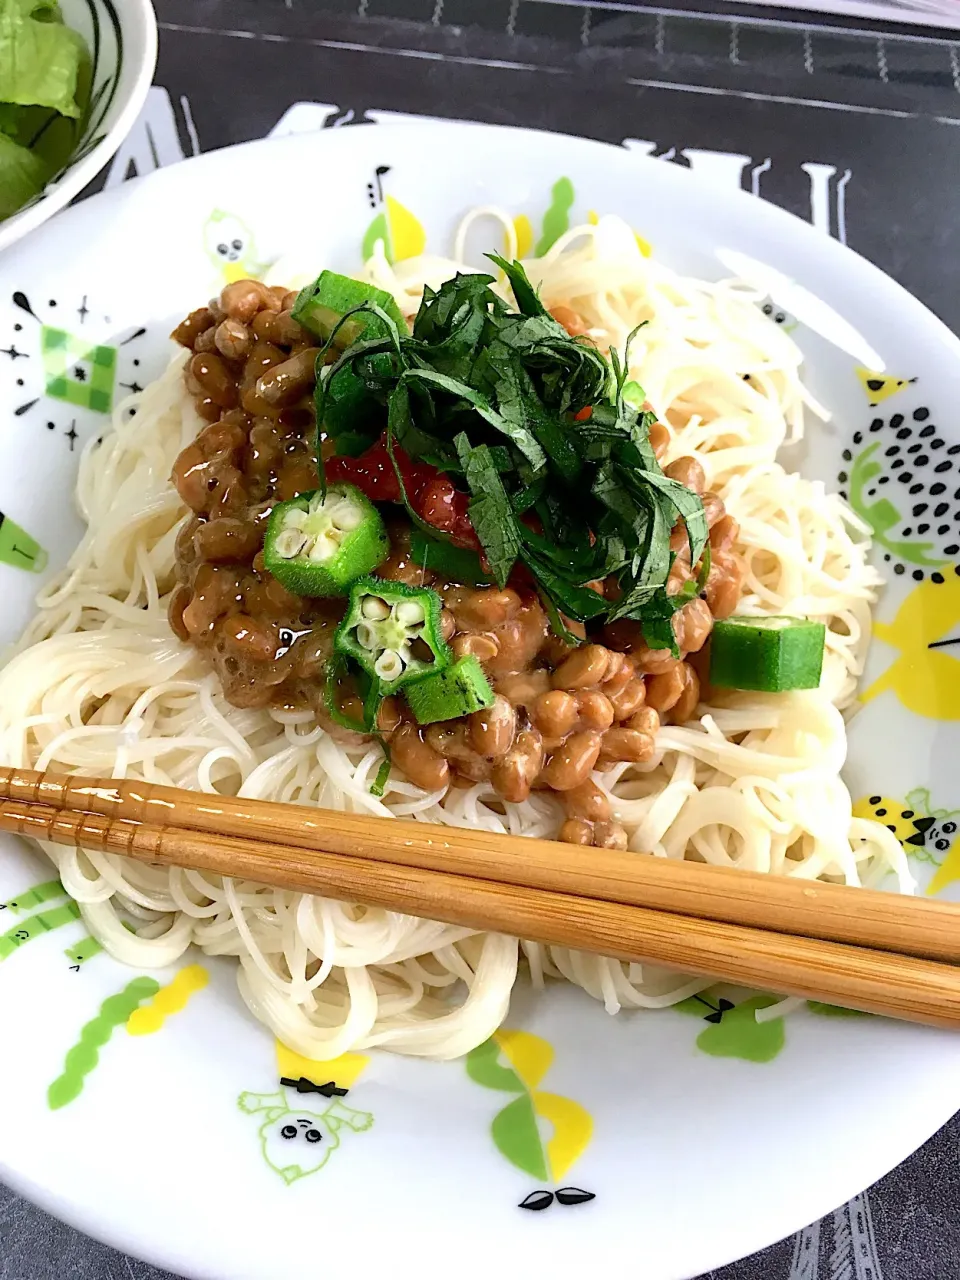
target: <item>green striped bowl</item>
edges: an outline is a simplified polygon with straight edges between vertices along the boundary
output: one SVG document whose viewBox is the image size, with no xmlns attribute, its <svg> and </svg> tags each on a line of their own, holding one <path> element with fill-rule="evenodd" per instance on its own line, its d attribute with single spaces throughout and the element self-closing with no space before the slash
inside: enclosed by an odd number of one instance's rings
<svg viewBox="0 0 960 1280">
<path fill-rule="evenodd" d="M 157 55 L 157 24 L 151 0 L 60 0 L 65 22 L 81 34 L 91 52 L 93 65 L 91 110 L 68 163 L 50 182 L 43 193 L 10 218 L 0 223 L 0 252 L 66 206 L 103 169 L 132 128 L 144 104 L 153 77 Z"/>
</svg>

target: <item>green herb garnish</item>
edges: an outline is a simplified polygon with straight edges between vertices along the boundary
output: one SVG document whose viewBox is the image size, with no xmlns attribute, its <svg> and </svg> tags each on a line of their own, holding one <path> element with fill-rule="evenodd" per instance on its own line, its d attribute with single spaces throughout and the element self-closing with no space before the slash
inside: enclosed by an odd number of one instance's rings
<svg viewBox="0 0 960 1280">
<path fill-rule="evenodd" d="M 590 342 L 572 337 L 546 310 L 520 265 L 489 254 L 509 280 L 517 303 L 516 311 L 493 291 L 491 275 L 459 275 L 436 290 L 428 287 L 410 335 L 376 304 L 364 308 L 378 315 L 385 333 L 350 345 L 317 385 L 318 425 L 342 453 L 359 454 L 384 437 L 412 523 L 441 538 L 413 509 L 395 458 L 398 445 L 415 462 L 426 462 L 453 476 L 458 487 L 470 494 L 469 515 L 491 575 L 502 587 L 518 563 L 527 567 L 557 629 L 564 629 L 560 615 L 583 622 L 630 618 L 641 622 L 648 644 L 676 649 L 670 619 L 690 595 L 667 596 L 666 583 L 674 557 L 669 548 L 670 531 L 679 517 L 686 529 L 691 566 L 699 562 L 709 531 L 699 496 L 662 473 L 648 439 L 654 415 L 642 411 L 643 390 L 627 379 L 627 353 L 606 360 Z M 346 424 L 335 410 L 336 391 L 346 381 L 362 395 L 365 412 Z M 618 600 L 610 602 L 586 584 L 614 576 L 619 584 Z"/>
</svg>

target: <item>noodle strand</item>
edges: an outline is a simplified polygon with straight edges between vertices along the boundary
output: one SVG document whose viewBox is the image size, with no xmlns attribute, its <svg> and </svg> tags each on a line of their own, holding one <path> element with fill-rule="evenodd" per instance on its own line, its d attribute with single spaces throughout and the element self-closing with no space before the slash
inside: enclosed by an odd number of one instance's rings
<svg viewBox="0 0 960 1280">
<path fill-rule="evenodd" d="M 776 454 L 802 437 L 804 410 L 825 416 L 799 383 L 800 350 L 757 306 L 758 296 L 741 282 L 706 283 L 685 278 L 644 255 L 626 224 L 603 217 L 596 226 L 575 227 L 526 268 L 547 304 L 574 307 L 599 346 L 623 349 L 628 334 L 642 324 L 630 350 L 630 369 L 670 432 L 668 460 L 694 452 L 738 526 L 747 575 L 741 613 L 792 613 L 823 621 L 829 632 L 820 690 L 784 695 L 726 694 L 685 725 L 662 728 L 653 761 L 595 773 L 635 851 L 795 876 L 875 885 L 892 873 L 903 891 L 913 888 L 906 858 L 895 836 L 876 824 L 852 818 L 850 797 L 839 776 L 846 752 L 845 720 L 863 663 L 878 576 L 868 562 L 867 530 L 836 494 L 783 468 Z M 392 772 L 382 799 L 369 794 L 381 758 L 376 744 L 345 745 L 326 734 L 307 711 L 243 710 L 230 705 L 195 651 L 174 639 L 166 620 L 166 598 L 174 583 L 174 541 L 185 515 L 169 478 L 174 461 L 201 425 L 183 383 L 183 353 L 153 385 L 115 406 L 112 428 L 83 451 L 76 498 L 88 527 L 65 572 L 40 592 L 37 615 L 0 677 L 0 756 L 5 764 L 140 778 L 206 790 L 525 835 L 555 837 L 564 815 L 553 793 L 536 791 L 526 804 L 503 803 L 486 783 L 429 794 Z M 378 909 L 329 901 L 190 871 L 146 866 L 112 855 L 43 845 L 94 936 L 119 960 L 142 968 L 173 964 L 189 946 L 238 959 L 238 987 L 250 1011 L 295 1051 L 320 1060 L 371 1044 L 436 1057 L 456 1057 L 488 1038 L 504 1018 L 522 954 L 535 985 L 560 977 L 579 986 L 608 1010 L 666 1007 L 710 984 L 673 972 L 471 931 Z M 458 263 L 431 256 L 390 266 L 380 245 L 364 271 L 412 315 L 424 289 L 451 276 Z M 465 220 L 454 252 L 465 255 L 472 224 L 500 227 L 509 253 L 516 240 L 512 222 L 501 210 L 484 207 Z"/>
</svg>

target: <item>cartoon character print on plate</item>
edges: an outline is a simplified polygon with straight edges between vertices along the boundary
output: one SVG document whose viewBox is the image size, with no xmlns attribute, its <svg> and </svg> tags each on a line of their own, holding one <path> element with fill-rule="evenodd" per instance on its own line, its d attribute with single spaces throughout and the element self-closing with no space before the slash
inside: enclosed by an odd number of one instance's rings
<svg viewBox="0 0 960 1280">
<path fill-rule="evenodd" d="M 793 333 L 799 326 L 799 321 L 789 312 L 769 298 L 760 305 L 761 312 L 788 333 Z"/>
<path fill-rule="evenodd" d="M 560 1182 L 586 1149 L 592 1137 L 593 1122 L 588 1112 L 577 1102 L 536 1088 L 552 1066 L 555 1051 L 546 1040 L 527 1032 L 503 1028 L 468 1054 L 465 1062 L 469 1078 L 485 1088 L 517 1095 L 494 1115 L 490 1133 L 497 1148 L 509 1162 L 538 1181 Z M 555 1189 L 540 1187 L 527 1194 L 518 1207 L 539 1212 L 556 1203 L 567 1207 L 592 1201 L 596 1195 L 577 1186 L 565 1185 Z M 545 1139 L 543 1125 L 553 1133 Z"/>
<path fill-rule="evenodd" d="M 373 1115 L 349 1106 L 342 1101 L 368 1064 L 369 1058 L 359 1053 L 347 1053 L 336 1059 L 325 1061 L 306 1059 L 277 1041 L 276 1050 L 280 1089 L 266 1094 L 243 1092 L 238 1099 L 239 1110 L 259 1121 L 258 1134 L 263 1157 L 268 1166 L 289 1185 L 322 1169 L 341 1142 L 341 1135 L 347 1132 L 362 1133 L 373 1125 Z"/>
<path fill-rule="evenodd" d="M 904 378 L 871 370 L 861 366 L 856 366 L 855 372 L 869 401 L 870 407 L 874 407 L 916 382 L 916 378 Z"/>
<path fill-rule="evenodd" d="M 66 949 L 64 953 L 70 962 L 71 971 L 77 972 L 91 959 L 103 951 L 103 946 L 98 940 L 89 934 L 77 944 Z"/>
<path fill-rule="evenodd" d="M 61 1074 L 53 1080 L 48 1089 L 48 1104 L 51 1110 L 57 1110 L 74 1101 L 82 1092 L 87 1078 L 100 1063 L 100 1052 L 110 1041 L 115 1030 L 126 1022 L 142 1001 L 156 994 L 160 984 L 150 977 L 143 976 L 131 980 L 121 991 L 103 1001 L 96 1016 L 84 1024 L 76 1042 L 67 1052 Z"/>
<path fill-rule="evenodd" d="M 960 565 L 944 565 L 915 587 L 901 603 L 892 623 L 874 622 L 873 637 L 895 651 L 895 656 L 880 676 L 861 693 L 861 701 L 868 703 L 889 691 L 893 692 L 904 707 L 920 716 L 941 721 L 960 721 Z"/>
<path fill-rule="evenodd" d="M 365 263 L 374 253 L 378 241 L 382 241 L 385 258 L 391 263 L 422 254 L 426 246 L 426 233 L 418 218 L 399 201 L 385 190 L 384 181 L 391 171 L 389 166 L 376 166 L 372 179 L 367 185 L 367 198 L 371 208 L 378 210 L 363 235 L 361 249 L 362 259 Z"/>
<path fill-rule="evenodd" d="M 0 932 L 0 962 L 10 956 L 24 944 L 52 930 L 80 919 L 80 912 L 75 902 L 69 901 L 56 906 L 50 905 L 67 896 L 60 880 L 55 878 L 38 883 L 5 902 L 0 902 L 0 912 L 9 911 L 14 918 L 30 912 L 28 919 L 10 926 L 6 933 Z M 78 942 L 67 947 L 64 952 L 73 971 L 79 971 L 80 966 L 103 950 L 102 944 L 88 934 Z"/>
<path fill-rule="evenodd" d="M 757 1012 L 776 1004 L 781 997 L 769 995 L 754 995 L 737 1002 L 722 995 L 712 988 L 672 1006 L 679 1012 L 698 1016 L 709 1024 L 697 1037 L 696 1045 L 702 1052 L 715 1057 L 732 1057 L 755 1063 L 765 1063 L 773 1060 L 783 1049 L 785 1042 L 784 1018 L 780 1017 L 757 1021 Z"/>
<path fill-rule="evenodd" d="M 95 1017 L 84 1024 L 76 1041 L 66 1054 L 61 1074 L 48 1087 L 48 1104 L 51 1110 L 57 1110 L 76 1100 L 83 1090 L 87 1078 L 100 1063 L 100 1052 L 111 1040 L 115 1031 L 124 1026 L 130 1036 L 150 1035 L 160 1031 L 170 1016 L 183 1010 L 194 992 L 202 990 L 209 981 L 207 971 L 197 964 L 182 968 L 165 987 L 150 976 L 142 975 L 130 980 L 121 991 L 105 999 Z"/>
<path fill-rule="evenodd" d="M 512 220 L 516 243 L 515 256 L 520 260 L 546 255 L 559 239 L 570 230 L 576 193 L 573 183 L 568 177 L 562 176 L 552 185 L 549 202 L 541 219 L 539 235 L 527 214 L 518 214 Z M 634 231 L 635 240 L 642 255 L 649 258 L 652 254 L 652 245 L 638 232 Z M 587 223 L 595 227 L 600 222 L 600 215 L 596 209 L 589 209 L 586 216 Z M 511 247 L 508 241 L 504 248 L 508 253 Z"/>
<path fill-rule="evenodd" d="M 880 795 L 861 798 L 853 805 L 853 816 L 882 823 L 897 837 L 906 853 L 919 861 L 928 863 L 938 869 L 926 892 L 933 893 L 954 879 L 960 878 L 960 866 L 952 867 L 951 851 L 956 841 L 960 811 L 935 808 L 928 788 L 918 788 L 908 793 L 903 803 Z"/>
<path fill-rule="evenodd" d="M 209 259 L 219 273 L 219 287 L 240 280 L 258 277 L 265 266 L 257 258 L 254 233 L 247 223 L 236 214 L 216 209 L 210 214 L 203 228 L 204 246 Z"/>
<path fill-rule="evenodd" d="M 784 997 L 768 994 L 753 994 L 735 988 L 723 986 L 710 988 L 673 1006 L 674 1011 L 699 1017 L 709 1025 L 696 1038 L 696 1048 L 711 1057 L 736 1059 L 755 1064 L 766 1064 L 776 1059 L 786 1045 L 788 1019 L 784 1016 L 764 1016 L 763 1012 L 780 1003 Z M 812 1014 L 835 1018 L 856 1018 L 870 1015 L 817 1001 L 806 1001 L 806 1007 Z"/>
<path fill-rule="evenodd" d="M 32 886 L 5 902 L 0 902 L 0 912 L 10 912 L 16 919 L 4 931 L 0 931 L 0 962 L 6 960 L 26 944 L 42 937 L 43 935 L 80 919 L 80 908 L 72 900 L 56 905 L 58 899 L 67 897 L 59 879 L 51 879 Z"/>
<path fill-rule="evenodd" d="M 551 198 L 542 218 L 540 234 L 536 236 L 530 219 L 524 213 L 512 218 L 516 240 L 516 258 L 523 259 L 533 256 L 540 257 L 547 253 L 556 241 L 570 228 L 570 214 L 575 198 L 575 190 L 569 178 L 561 176 L 551 188 Z"/>
<path fill-rule="evenodd" d="M 857 802 L 853 809 L 854 816 L 870 818 L 883 823 L 896 834 L 907 854 L 934 867 L 936 871 L 924 891 L 929 895 L 935 894 L 960 878 L 960 841 L 957 837 L 960 826 L 960 811 L 934 807 L 929 790 L 919 787 L 908 794 L 903 804 L 878 795 L 868 797 Z"/>
<path fill-rule="evenodd" d="M 653 253 L 653 248 L 650 242 L 634 229 L 634 237 L 638 248 L 642 256 L 650 258 Z M 591 225 L 598 225 L 600 217 L 596 210 L 590 209 L 587 215 L 587 222 Z"/>
<path fill-rule="evenodd" d="M 19 893 L 5 902 L 0 903 L 0 911 L 8 910 L 17 915 L 65 896 L 66 892 L 59 879 L 53 878 L 37 884 Z"/>
<path fill-rule="evenodd" d="M 209 975 L 206 969 L 197 964 L 191 964 L 180 970 L 166 986 L 160 988 L 148 1002 L 132 1012 L 126 1023 L 126 1031 L 133 1036 L 146 1036 L 159 1032 L 171 1016 L 184 1010 L 193 995 L 203 990 L 209 984 Z"/>
<path fill-rule="evenodd" d="M 885 561 L 897 576 L 908 574 L 916 581 L 923 581 L 960 553 L 960 443 L 949 444 L 932 419 L 929 407 L 897 400 L 897 412 L 874 416 L 866 430 L 856 430 L 850 446 L 843 451 L 843 468 L 837 476 L 841 494 L 868 525 Z M 856 369 L 866 393 L 875 397 L 874 407 L 907 388 L 917 380 L 878 375 Z"/>
<path fill-rule="evenodd" d="M 0 563 L 39 574 L 46 567 L 48 556 L 46 550 L 18 524 L 4 513 L 0 511 Z"/>
</svg>

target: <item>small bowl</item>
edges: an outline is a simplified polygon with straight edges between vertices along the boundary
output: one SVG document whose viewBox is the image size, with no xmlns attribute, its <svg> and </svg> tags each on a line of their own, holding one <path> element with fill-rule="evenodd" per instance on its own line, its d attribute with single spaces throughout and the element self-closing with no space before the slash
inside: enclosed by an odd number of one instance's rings
<svg viewBox="0 0 960 1280">
<path fill-rule="evenodd" d="M 157 23 L 151 0 L 60 0 L 65 23 L 82 34 L 93 56 L 92 111 L 67 165 L 48 183 L 44 191 L 11 217 L 0 223 L 0 252 L 37 227 L 70 202 L 106 165 L 132 128 L 144 104 L 153 77 L 157 56 Z"/>
</svg>

